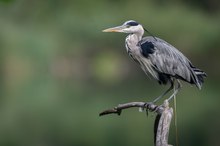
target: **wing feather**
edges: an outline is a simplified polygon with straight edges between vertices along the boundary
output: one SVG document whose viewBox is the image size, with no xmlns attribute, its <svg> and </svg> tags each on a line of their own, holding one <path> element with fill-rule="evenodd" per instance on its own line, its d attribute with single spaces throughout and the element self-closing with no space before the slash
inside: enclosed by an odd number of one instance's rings
<svg viewBox="0 0 220 146">
<path fill-rule="evenodd" d="M 151 37 L 146 37 L 142 39 L 141 44 L 142 45 L 147 42 L 151 42 L 154 46 L 154 53 L 148 54 L 148 58 L 152 63 L 154 66 L 154 67 L 158 72 L 166 74 L 171 76 L 180 78 L 188 82 L 192 82 L 192 80 L 196 83 L 197 78 L 191 67 L 190 68 L 191 63 L 183 54 L 174 47 L 168 43 L 163 40 L 159 38 L 155 39 Z"/>
</svg>

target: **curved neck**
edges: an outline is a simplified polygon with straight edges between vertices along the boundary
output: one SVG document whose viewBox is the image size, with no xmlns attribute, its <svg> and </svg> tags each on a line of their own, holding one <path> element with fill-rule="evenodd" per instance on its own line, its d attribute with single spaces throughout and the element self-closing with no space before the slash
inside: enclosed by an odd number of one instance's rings
<svg viewBox="0 0 220 146">
<path fill-rule="evenodd" d="M 127 38 L 127 41 L 129 41 L 129 44 L 137 45 L 138 43 L 142 38 L 143 34 L 135 33 L 131 33 L 133 34 L 129 34 Z"/>
</svg>

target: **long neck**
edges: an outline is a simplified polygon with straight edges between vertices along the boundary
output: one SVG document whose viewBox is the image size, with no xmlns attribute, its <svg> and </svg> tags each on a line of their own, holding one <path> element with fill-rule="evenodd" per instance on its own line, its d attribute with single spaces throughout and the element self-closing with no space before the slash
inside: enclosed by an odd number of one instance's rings
<svg viewBox="0 0 220 146">
<path fill-rule="evenodd" d="M 126 39 L 126 41 L 130 47 L 131 44 L 131 46 L 134 45 L 136 46 L 138 43 L 142 38 L 142 35 L 144 34 L 134 33 L 133 34 L 129 34 Z"/>
</svg>

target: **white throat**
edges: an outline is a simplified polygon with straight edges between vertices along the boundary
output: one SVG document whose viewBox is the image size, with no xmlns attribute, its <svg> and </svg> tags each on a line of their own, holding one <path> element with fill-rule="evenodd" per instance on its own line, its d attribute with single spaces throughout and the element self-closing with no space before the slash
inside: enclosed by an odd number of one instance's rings
<svg viewBox="0 0 220 146">
<path fill-rule="evenodd" d="M 129 34 L 126 39 L 127 42 L 129 46 L 132 45 L 137 45 L 140 40 L 141 42 L 142 36 L 142 35 L 135 33 L 131 34 Z"/>
</svg>

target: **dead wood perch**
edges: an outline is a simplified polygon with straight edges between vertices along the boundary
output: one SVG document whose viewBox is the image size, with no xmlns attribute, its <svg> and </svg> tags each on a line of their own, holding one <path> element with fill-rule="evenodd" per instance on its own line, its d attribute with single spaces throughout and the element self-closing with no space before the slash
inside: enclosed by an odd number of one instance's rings
<svg viewBox="0 0 220 146">
<path fill-rule="evenodd" d="M 169 103 L 166 99 L 163 104 L 159 106 L 151 103 L 139 102 L 133 102 L 122 104 L 120 104 L 112 109 L 109 109 L 104 111 L 99 114 L 101 116 L 111 114 L 116 114 L 120 115 L 122 111 L 122 110 L 134 107 L 138 107 L 142 109 L 143 110 L 154 112 L 158 113 L 157 114 L 154 124 L 154 142 L 155 146 L 172 146 L 168 144 L 169 129 L 171 121 L 173 114 L 173 109 L 169 107 Z"/>
</svg>

